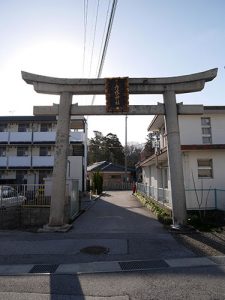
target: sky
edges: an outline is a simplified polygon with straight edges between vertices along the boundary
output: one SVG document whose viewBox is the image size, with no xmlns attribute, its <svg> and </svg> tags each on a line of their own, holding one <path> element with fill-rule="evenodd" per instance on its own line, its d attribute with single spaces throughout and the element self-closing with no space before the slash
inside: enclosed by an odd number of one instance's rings
<svg viewBox="0 0 225 300">
<path fill-rule="evenodd" d="M 225 20 L 224 16 L 225 0 L 118 0 L 117 6 L 101 78 L 127 76 L 131 78 L 176 76 L 195 73 L 218 67 L 218 76 L 212 81 L 207 83 L 203 91 L 189 94 L 181 94 L 177 96 L 177 101 L 186 104 L 225 105 L 225 60 L 224 56 L 225 40 Z M 95 23 L 97 12 L 98 0 L 89 0 L 85 27 L 84 3 L 88 0 L 0 0 L 0 83 L 1 87 L 0 108 L 0 115 L 33 115 L 33 105 L 39 106 L 50 105 L 59 102 L 59 96 L 37 94 L 31 85 L 27 85 L 21 78 L 21 70 L 42 75 L 66 78 L 96 78 L 97 76 L 106 19 L 112 0 L 99 0 L 99 5 L 97 23 Z M 97 130 L 105 135 L 109 133 L 116 134 L 124 146 L 125 140 L 125 116 L 120 116 L 88 116 L 88 134 L 89 138 L 93 137 L 93 132 Z M 128 116 L 127 123 L 127 142 L 142 144 L 146 142 L 147 128 L 153 116 Z M 163 100 L 161 95 L 130 95 L 129 100 L 130 105 L 154 105 Z M 92 96 L 73 96 L 73 103 L 80 105 L 90 105 L 92 101 Z M 105 105 L 105 96 L 96 96 L 93 105 Z"/>
</svg>

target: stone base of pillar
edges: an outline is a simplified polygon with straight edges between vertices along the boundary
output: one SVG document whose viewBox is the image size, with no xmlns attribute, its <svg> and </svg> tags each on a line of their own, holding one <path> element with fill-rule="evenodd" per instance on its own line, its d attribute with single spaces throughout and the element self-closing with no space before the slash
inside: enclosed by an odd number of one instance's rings
<svg viewBox="0 0 225 300">
<path fill-rule="evenodd" d="M 47 224 L 48 225 L 44 225 L 43 228 L 38 229 L 38 232 L 46 232 L 44 233 L 49 232 L 66 232 L 70 230 L 73 226 L 70 224 L 65 224 L 61 226 L 50 226 Z"/>
<path fill-rule="evenodd" d="M 178 232 L 176 233 L 185 233 L 196 232 L 196 230 L 193 226 L 189 225 L 184 225 L 174 224 L 170 226 L 170 230 L 169 231 L 174 233 Z"/>
</svg>

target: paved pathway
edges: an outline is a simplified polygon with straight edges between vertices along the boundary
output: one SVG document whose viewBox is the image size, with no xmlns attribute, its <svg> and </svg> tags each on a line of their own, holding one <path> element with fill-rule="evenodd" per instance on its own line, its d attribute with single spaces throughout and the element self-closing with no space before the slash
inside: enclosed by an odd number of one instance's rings
<svg viewBox="0 0 225 300">
<path fill-rule="evenodd" d="M 199 258 L 193 253 L 176 242 L 173 238 L 154 217 L 149 210 L 142 206 L 130 192 L 124 191 L 119 192 L 108 192 L 99 199 L 95 201 L 89 209 L 73 222 L 73 229 L 66 233 L 38 233 L 15 231 L 0 231 L 0 274 L 7 274 L 30 273 L 72 273 L 107 272 L 154 268 L 165 268 L 177 266 L 189 266 L 208 265 L 215 264 L 215 260 L 204 258 Z M 83 249 L 91 246 L 91 250 L 105 250 L 105 252 L 98 254 L 88 254 L 81 251 Z M 224 258 L 220 262 L 224 263 Z"/>
</svg>

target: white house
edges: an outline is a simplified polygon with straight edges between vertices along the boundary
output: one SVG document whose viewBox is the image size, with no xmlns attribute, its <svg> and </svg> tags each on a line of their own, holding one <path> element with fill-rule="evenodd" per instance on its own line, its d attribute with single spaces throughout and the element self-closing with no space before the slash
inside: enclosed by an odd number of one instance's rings
<svg viewBox="0 0 225 300">
<path fill-rule="evenodd" d="M 54 116 L 0 116 L 0 184 L 15 183 L 19 184 L 23 183 L 30 184 L 34 184 L 43 183 L 43 179 L 47 177 L 51 177 L 54 164 L 54 153 L 56 134 L 57 118 Z M 84 117 L 71 117 L 70 128 L 70 134 L 69 138 L 70 142 L 67 171 L 67 177 L 73 179 L 79 179 L 79 190 L 83 192 L 86 188 L 87 150 L 87 125 Z"/>
<path fill-rule="evenodd" d="M 179 115 L 178 118 L 183 164 L 184 182 L 186 194 L 186 203 L 187 209 L 218 209 L 225 210 L 225 106 L 205 106 L 203 115 Z M 142 160 L 139 165 L 142 169 L 142 174 L 143 182 L 139 186 L 139 190 L 171 207 L 171 191 L 169 166 L 167 152 L 167 141 L 165 120 L 163 115 L 155 116 L 148 128 L 149 132 L 157 132 L 160 140 L 155 143 L 155 154 Z"/>
</svg>

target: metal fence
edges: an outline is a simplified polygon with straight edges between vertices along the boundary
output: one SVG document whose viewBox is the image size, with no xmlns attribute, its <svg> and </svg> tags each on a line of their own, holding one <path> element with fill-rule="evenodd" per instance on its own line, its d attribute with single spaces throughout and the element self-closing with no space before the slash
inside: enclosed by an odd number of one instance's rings
<svg viewBox="0 0 225 300">
<path fill-rule="evenodd" d="M 225 190 L 221 189 L 185 189 L 186 199 L 186 206 L 188 210 L 201 210 L 205 209 L 210 210 L 217 209 L 225 211 Z M 153 199 L 166 205 L 171 206 L 172 200 L 171 202 L 172 197 L 171 193 L 168 189 L 158 188 L 152 187 L 142 183 L 137 183 L 137 191 L 148 197 L 152 197 Z"/>
<path fill-rule="evenodd" d="M 4 207 L 21 206 L 45 206 L 49 207 L 50 205 L 51 200 L 50 191 L 50 187 L 46 185 L 42 184 L 22 184 L 18 185 L 14 184 L 9 184 L 11 185 L 0 185 L 0 207 Z"/>
<path fill-rule="evenodd" d="M 167 205 L 170 206 L 171 200 L 171 193 L 168 189 L 158 188 L 151 186 L 146 185 L 148 184 L 138 183 L 137 184 L 137 191 L 148 197 L 150 197 L 157 201 Z"/>
<path fill-rule="evenodd" d="M 0 228 L 17 228 L 21 226 L 40 226 L 48 223 L 51 201 L 51 184 L 45 184 L 26 184 L 18 185 L 14 184 L 6 185 L 0 185 Z M 72 220 L 78 214 L 80 210 L 79 187 L 79 180 L 70 180 L 66 185 L 66 210 L 68 218 Z"/>
<path fill-rule="evenodd" d="M 109 182 L 106 184 L 103 183 L 103 190 L 105 191 L 120 190 L 128 190 L 132 191 L 132 185 L 134 184 L 130 183 L 119 183 Z"/>
</svg>

